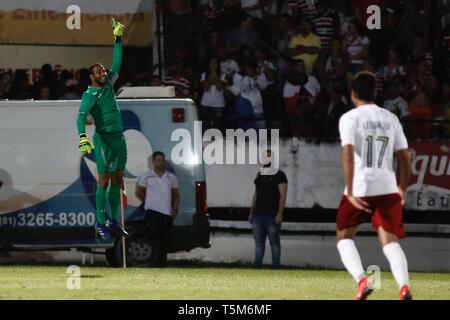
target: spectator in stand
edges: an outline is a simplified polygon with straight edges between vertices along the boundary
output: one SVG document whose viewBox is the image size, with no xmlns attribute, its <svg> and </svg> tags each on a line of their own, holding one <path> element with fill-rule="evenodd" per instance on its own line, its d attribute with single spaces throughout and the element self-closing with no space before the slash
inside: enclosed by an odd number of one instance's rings
<svg viewBox="0 0 450 320">
<path fill-rule="evenodd" d="M 433 92 L 435 92 L 436 84 L 432 77 L 426 75 L 426 61 L 416 62 L 408 76 L 405 94 L 408 99 L 409 103 L 410 118 L 407 127 L 407 136 L 412 139 L 417 138 L 430 139 L 433 135 L 433 126 L 431 122 L 434 117 L 434 111 L 432 105 Z"/>
<path fill-rule="evenodd" d="M 377 70 L 375 63 L 372 59 L 366 59 L 363 64 L 362 71 L 367 71 L 373 73 L 375 77 L 376 81 L 376 91 L 377 89 L 376 100 L 377 104 L 382 105 L 385 98 L 384 95 L 384 80 L 382 76 L 379 72 L 375 71 Z"/>
<path fill-rule="evenodd" d="M 213 31 L 204 36 L 199 38 L 199 42 L 196 49 L 197 63 L 198 66 L 203 66 L 205 61 L 211 56 L 217 54 L 220 47 L 220 41 L 219 32 Z"/>
<path fill-rule="evenodd" d="M 267 72 L 271 70 L 276 70 L 276 69 L 273 62 L 268 58 L 269 54 L 266 48 L 264 47 L 259 47 L 255 49 L 255 54 L 254 54 L 257 65 L 257 73 L 260 74 L 264 72 L 267 77 Z"/>
<path fill-rule="evenodd" d="M 50 100 L 51 94 L 51 88 L 46 84 L 42 84 L 40 88 L 37 88 L 37 96 L 35 96 L 35 100 Z"/>
<path fill-rule="evenodd" d="M 319 0 L 316 4 L 318 15 L 313 21 L 315 33 L 321 40 L 321 48 L 324 52 L 324 56 L 328 55 L 331 48 L 332 39 L 340 35 L 340 23 L 339 19 L 333 10 L 331 9 L 329 4 L 326 4 L 324 0 Z"/>
<path fill-rule="evenodd" d="M 340 79 L 340 80 L 345 82 L 346 74 L 346 58 L 342 50 L 342 41 L 338 38 L 334 38 L 331 43 L 331 52 L 326 62 L 325 68 L 326 78 L 327 80 L 332 78 L 336 79 Z"/>
<path fill-rule="evenodd" d="M 315 6 L 315 2 L 311 1 L 303 0 L 288 0 L 287 5 L 287 7 L 291 12 L 294 21 L 305 20 L 311 20 L 317 17 L 317 10 Z"/>
<path fill-rule="evenodd" d="M 319 111 L 316 116 L 317 124 L 317 129 L 320 131 L 316 131 L 315 136 L 329 138 L 335 138 L 339 137 L 339 121 L 342 115 L 349 111 L 348 102 L 345 96 L 345 89 L 343 85 L 343 82 L 337 79 L 333 79 L 329 81 L 325 92 L 322 92 L 318 95 L 315 108 Z"/>
<path fill-rule="evenodd" d="M 236 61 L 231 58 L 226 49 L 222 47 L 218 49 L 217 53 L 220 63 L 221 74 L 224 74 L 228 85 L 232 84 L 232 80 L 235 73 L 241 71 L 239 65 Z"/>
<path fill-rule="evenodd" d="M 439 72 L 440 79 L 445 79 L 450 73 L 450 25 L 448 26 L 442 30 L 442 35 L 441 35 L 439 52 L 441 57 L 440 61 L 441 61 Z M 448 3 L 450 7 L 450 0 Z M 450 22 L 450 16 L 449 18 L 449 24 Z"/>
<path fill-rule="evenodd" d="M 413 52 L 413 48 L 414 38 L 421 35 L 427 34 L 429 31 L 429 23 L 424 15 L 420 14 L 418 7 L 418 2 L 415 0 L 407 0 L 405 3 L 405 12 L 397 28 L 398 42 L 399 47 L 402 58 L 405 59 L 410 56 Z"/>
<path fill-rule="evenodd" d="M 38 81 L 34 82 L 33 89 L 33 93 L 34 97 L 38 97 L 40 95 L 39 91 L 40 91 L 42 87 L 46 86 L 50 88 L 51 95 L 49 99 L 58 99 L 59 85 L 56 72 L 54 72 L 50 64 L 44 64 L 41 68 L 40 72 L 40 76 Z"/>
<path fill-rule="evenodd" d="M 169 75 L 162 80 L 162 84 L 165 86 L 171 86 L 175 87 L 176 97 L 181 98 L 192 98 L 192 91 L 190 82 L 184 76 L 184 69 L 182 63 L 179 61 L 175 61 L 168 67 Z"/>
<path fill-rule="evenodd" d="M 406 75 L 406 71 L 404 67 L 400 63 L 400 58 L 398 52 L 394 47 L 390 47 L 387 53 L 386 61 L 384 65 L 379 72 L 383 78 L 385 82 L 391 81 L 393 79 L 398 79 L 403 80 Z"/>
<path fill-rule="evenodd" d="M 227 40 L 227 47 L 228 53 L 230 53 L 235 60 L 239 60 L 239 53 L 242 47 L 246 46 L 252 49 L 254 49 L 259 46 L 263 45 L 263 43 L 260 36 L 254 27 L 253 18 L 249 16 L 245 16 L 241 19 L 241 23 L 239 28 L 231 32 Z"/>
<path fill-rule="evenodd" d="M 169 41 L 168 46 L 169 58 L 175 58 L 175 54 L 179 52 L 185 52 L 189 53 L 192 52 L 193 25 L 191 11 L 190 1 L 186 0 L 168 0 L 163 2 L 167 5 L 168 10 L 166 27 L 168 26 L 167 33 Z"/>
<path fill-rule="evenodd" d="M 438 84 L 436 79 L 430 74 L 429 69 L 429 63 L 424 59 L 418 60 L 409 68 L 409 71 L 407 83 L 411 85 L 406 89 L 407 92 L 424 91 L 431 101 L 434 101 L 436 94 L 438 90 Z"/>
<path fill-rule="evenodd" d="M 10 90 L 12 86 L 13 81 L 13 77 L 11 73 L 9 72 L 5 72 L 0 75 L 0 99 L 5 99 L 8 97 Z"/>
<path fill-rule="evenodd" d="M 385 91 L 387 100 L 384 103 L 384 108 L 395 114 L 401 121 L 405 120 L 410 115 L 409 108 L 407 101 L 401 96 L 401 85 L 398 81 L 392 80 L 387 83 Z"/>
<path fill-rule="evenodd" d="M 61 96 L 60 100 L 77 100 L 81 99 L 81 95 L 79 93 L 77 88 L 78 86 L 78 81 L 74 79 L 67 79 L 65 82 L 64 90 L 64 94 L 65 95 Z"/>
<path fill-rule="evenodd" d="M 26 70 L 17 69 L 14 74 L 14 79 L 6 99 L 19 100 L 30 99 L 32 96 L 32 89 L 29 84 L 29 79 Z"/>
<path fill-rule="evenodd" d="M 440 96 L 438 100 L 438 103 L 435 109 L 436 111 L 434 119 L 438 121 L 446 121 L 446 123 L 438 124 L 436 130 L 437 135 L 436 138 L 440 138 L 449 139 L 450 137 L 450 79 L 448 79 L 442 83 Z"/>
<path fill-rule="evenodd" d="M 60 86 L 64 87 L 66 85 L 66 81 L 70 79 L 73 79 L 73 74 L 72 76 L 71 72 L 66 69 L 63 69 L 59 74 L 58 78 L 58 82 L 60 82 Z M 77 83 L 78 85 L 78 82 Z"/>
<path fill-rule="evenodd" d="M 242 98 L 247 100 L 251 103 L 253 110 L 253 114 L 256 119 L 263 120 L 263 102 L 262 98 L 261 91 L 267 89 L 268 83 L 265 73 L 257 74 L 257 65 L 255 60 L 251 59 L 246 62 L 241 73 L 235 73 L 233 81 L 233 91 Z"/>
<path fill-rule="evenodd" d="M 203 36 L 204 38 L 208 38 L 212 33 L 217 32 L 218 28 L 217 21 L 217 15 L 214 9 L 209 5 L 202 5 L 200 11 L 201 9 L 200 24 L 200 32 Z"/>
<path fill-rule="evenodd" d="M 88 69 L 84 68 L 79 71 L 78 78 L 77 78 L 79 82 L 78 87 L 78 91 L 80 95 L 81 96 L 87 89 L 90 84 L 89 71 Z"/>
<path fill-rule="evenodd" d="M 289 45 L 291 57 L 296 60 L 301 60 L 305 63 L 306 71 L 311 74 L 315 63 L 318 58 L 321 47 L 321 42 L 320 38 L 316 35 L 312 33 L 312 24 L 311 20 L 301 20 L 299 27 L 299 34 L 293 37 Z"/>
<path fill-rule="evenodd" d="M 241 8 L 247 15 L 251 16 L 256 19 L 263 19 L 264 9 L 267 4 L 268 0 L 240 0 Z"/>
<path fill-rule="evenodd" d="M 306 72 L 306 66 L 303 60 L 294 60 L 292 63 L 292 67 L 291 71 L 288 75 L 283 91 L 284 107 L 284 112 L 290 132 L 302 136 L 310 136 L 313 129 L 311 121 L 314 115 L 314 110 L 315 100 L 320 91 L 320 85 L 316 78 Z"/>
<path fill-rule="evenodd" d="M 239 52 L 238 57 L 239 57 L 237 61 L 242 69 L 246 64 L 248 61 L 253 60 L 255 59 L 254 54 L 254 49 L 248 46 L 244 45 Z"/>
<path fill-rule="evenodd" d="M 278 19 L 277 30 L 273 33 L 272 44 L 272 49 L 273 47 L 277 56 L 277 68 L 279 71 L 279 78 L 283 78 L 287 71 L 287 67 L 289 63 L 290 58 L 289 51 L 289 45 L 294 34 L 292 30 L 291 20 L 291 16 L 287 14 L 282 14 Z"/>
<path fill-rule="evenodd" d="M 229 32 L 238 28 L 239 28 L 241 20 L 245 13 L 240 9 L 238 5 L 237 0 L 223 0 L 223 9 L 217 13 L 217 26 L 220 33 L 221 41 L 222 43 L 226 41 L 226 38 Z"/>
<path fill-rule="evenodd" d="M 386 54 L 387 48 L 393 47 L 397 47 L 397 43 L 396 28 L 395 22 L 394 13 L 392 9 L 386 9 L 381 12 L 381 28 L 379 29 L 369 30 L 368 32 L 371 44 L 371 55 L 379 65 L 385 63 L 386 59 Z"/>
<path fill-rule="evenodd" d="M 370 41 L 368 37 L 364 35 L 364 26 L 356 19 L 352 19 L 349 23 L 347 27 L 347 33 L 343 42 L 343 47 L 348 57 L 348 83 L 351 82 L 355 74 L 362 70 L 363 65 L 365 60 L 368 58 L 370 50 Z"/>
<path fill-rule="evenodd" d="M 421 60 L 425 60 L 427 64 L 427 72 L 429 76 L 433 73 L 434 65 L 434 58 L 431 52 L 429 52 L 426 48 L 422 37 L 416 37 L 414 38 L 413 47 L 413 52 L 412 54 L 407 60 L 408 65 L 414 64 L 416 62 Z"/>
<path fill-rule="evenodd" d="M 225 77 L 225 74 L 221 73 L 219 59 L 216 55 L 209 59 L 208 65 L 208 69 L 201 75 L 200 84 L 203 93 L 201 100 L 201 118 L 203 122 L 203 128 L 206 130 L 212 127 L 220 129 L 224 129 L 223 123 L 223 119 L 225 112 L 225 104 L 224 91 L 227 85 Z"/>
<path fill-rule="evenodd" d="M 273 62 L 268 59 L 268 53 L 265 47 L 260 47 L 255 50 L 255 57 L 257 64 L 257 72 L 258 76 L 264 75 L 267 80 L 267 84 L 266 88 L 261 90 L 263 101 L 263 111 L 266 123 L 266 127 L 270 128 L 275 116 L 278 111 L 279 102 L 279 98 L 278 98 L 280 94 L 277 81 L 277 71 L 275 66 Z"/>
</svg>

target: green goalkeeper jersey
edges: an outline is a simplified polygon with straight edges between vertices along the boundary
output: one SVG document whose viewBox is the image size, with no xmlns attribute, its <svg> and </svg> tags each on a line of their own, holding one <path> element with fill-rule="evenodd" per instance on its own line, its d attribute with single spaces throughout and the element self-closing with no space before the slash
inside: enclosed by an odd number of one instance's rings
<svg viewBox="0 0 450 320">
<path fill-rule="evenodd" d="M 92 117 L 95 124 L 96 130 L 99 134 L 106 133 L 113 133 L 122 132 L 123 130 L 122 120 L 120 110 L 116 100 L 113 87 L 116 80 L 117 80 L 121 65 L 122 59 L 122 46 L 121 42 L 116 42 L 114 46 L 113 61 L 111 68 L 107 76 L 107 82 L 103 88 L 89 86 L 86 92 L 83 94 L 77 122 L 78 134 L 86 133 L 86 123 L 89 113 Z"/>
</svg>

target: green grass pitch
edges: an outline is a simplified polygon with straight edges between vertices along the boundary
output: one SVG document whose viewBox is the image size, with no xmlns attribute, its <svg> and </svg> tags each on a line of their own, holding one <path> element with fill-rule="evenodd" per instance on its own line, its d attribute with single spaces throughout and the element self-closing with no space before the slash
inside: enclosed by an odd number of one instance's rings
<svg viewBox="0 0 450 320">
<path fill-rule="evenodd" d="M 182 300 L 186 299 L 213 300 L 217 299 L 256 300 L 352 300 L 356 292 L 355 284 L 348 274 L 342 271 L 283 269 L 276 270 L 268 269 L 255 270 L 247 267 L 226 266 L 212 267 L 180 267 L 174 266 L 164 269 L 116 269 L 100 267 L 81 267 L 81 288 L 77 290 L 67 290 L 67 266 L 0 266 L 0 299 L 53 299 L 57 300 L 88 299 L 164 299 Z M 433 299 L 446 300 L 450 299 L 450 274 L 428 273 L 411 273 L 410 278 L 415 299 Z M 381 276 L 381 289 L 372 294 L 371 299 L 398 300 L 398 289 L 390 273 L 383 272 Z"/>
</svg>

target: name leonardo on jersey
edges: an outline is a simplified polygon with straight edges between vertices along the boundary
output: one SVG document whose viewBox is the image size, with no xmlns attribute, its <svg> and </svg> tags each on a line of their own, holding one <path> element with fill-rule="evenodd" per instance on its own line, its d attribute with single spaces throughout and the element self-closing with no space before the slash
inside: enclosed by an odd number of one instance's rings
<svg viewBox="0 0 450 320">
<path fill-rule="evenodd" d="M 391 123 L 387 122 L 377 121 L 367 121 L 363 123 L 363 129 L 366 130 L 386 130 L 386 131 L 391 129 Z"/>
</svg>

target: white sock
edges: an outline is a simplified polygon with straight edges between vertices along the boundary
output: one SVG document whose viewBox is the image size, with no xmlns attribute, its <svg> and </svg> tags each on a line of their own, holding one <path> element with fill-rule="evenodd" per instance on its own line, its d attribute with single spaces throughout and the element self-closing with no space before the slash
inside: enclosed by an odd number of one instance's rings
<svg viewBox="0 0 450 320">
<path fill-rule="evenodd" d="M 391 243 L 383 247 L 383 251 L 390 264 L 391 271 L 400 289 L 405 285 L 409 285 L 408 265 L 406 257 L 399 243 Z"/>
<path fill-rule="evenodd" d="M 360 256 L 353 240 L 347 239 L 343 240 L 340 240 L 337 245 L 338 250 L 342 261 L 347 270 L 355 280 L 358 284 L 361 279 L 365 277 L 365 273 L 362 264 Z"/>
</svg>

